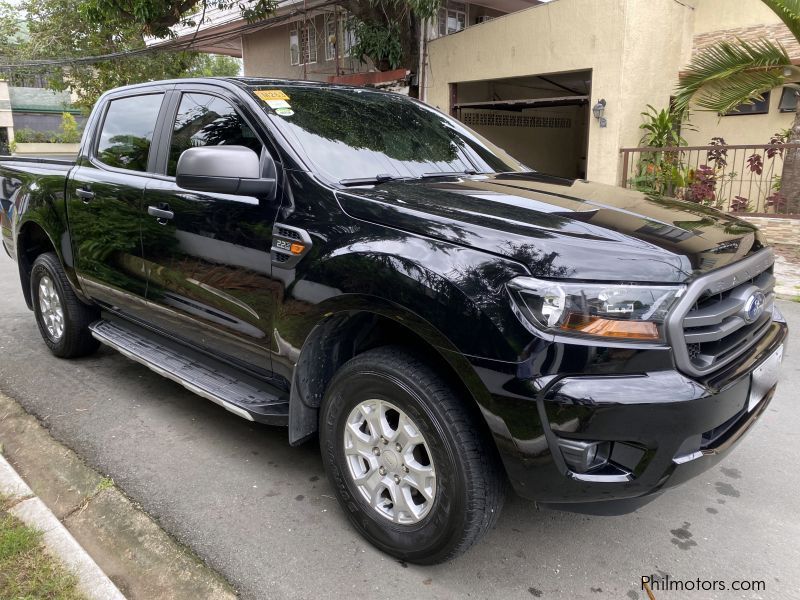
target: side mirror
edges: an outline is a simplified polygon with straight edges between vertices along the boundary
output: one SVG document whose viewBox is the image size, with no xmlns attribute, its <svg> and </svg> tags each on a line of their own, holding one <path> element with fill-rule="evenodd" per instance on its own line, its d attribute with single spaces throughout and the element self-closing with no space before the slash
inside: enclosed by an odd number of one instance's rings
<svg viewBox="0 0 800 600">
<path fill-rule="evenodd" d="M 243 146 L 204 146 L 189 149 L 183 152 L 178 161 L 176 171 L 176 184 L 185 189 L 204 192 L 240 195 L 275 197 L 277 189 L 274 162 L 269 156 L 267 161 L 273 165 L 271 171 L 262 164 L 258 155 L 252 150 Z M 264 177 L 265 172 L 272 176 Z"/>
</svg>

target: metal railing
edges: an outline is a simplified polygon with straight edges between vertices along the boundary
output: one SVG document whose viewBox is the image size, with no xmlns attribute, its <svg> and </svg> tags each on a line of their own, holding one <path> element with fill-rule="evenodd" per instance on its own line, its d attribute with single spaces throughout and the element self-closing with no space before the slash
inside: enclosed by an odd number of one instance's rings
<svg viewBox="0 0 800 600">
<path fill-rule="evenodd" d="M 622 168 L 621 185 L 628 188 L 688 200 L 729 212 L 779 216 L 800 216 L 800 206 L 789 202 L 780 190 L 784 156 L 789 149 L 800 148 L 800 143 L 776 143 L 761 145 L 727 145 L 719 144 L 662 148 L 642 147 L 621 149 Z"/>
</svg>

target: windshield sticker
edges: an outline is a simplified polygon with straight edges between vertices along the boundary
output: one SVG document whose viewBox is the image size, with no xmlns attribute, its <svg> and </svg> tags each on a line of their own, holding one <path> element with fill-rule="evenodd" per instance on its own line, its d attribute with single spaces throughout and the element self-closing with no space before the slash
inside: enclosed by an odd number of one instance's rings
<svg viewBox="0 0 800 600">
<path fill-rule="evenodd" d="M 265 103 L 271 108 L 275 110 L 280 109 L 291 108 L 290 104 L 285 100 L 275 99 L 273 100 L 266 100 Z"/>
<path fill-rule="evenodd" d="M 277 108 L 276 110 L 275 108 L 275 113 L 280 116 L 288 117 L 293 115 L 295 114 L 293 110 L 289 108 Z"/>
<path fill-rule="evenodd" d="M 290 97 L 280 90 L 258 90 L 254 92 L 257 97 L 263 101 L 268 103 L 269 101 L 276 100 L 288 101 Z"/>
</svg>

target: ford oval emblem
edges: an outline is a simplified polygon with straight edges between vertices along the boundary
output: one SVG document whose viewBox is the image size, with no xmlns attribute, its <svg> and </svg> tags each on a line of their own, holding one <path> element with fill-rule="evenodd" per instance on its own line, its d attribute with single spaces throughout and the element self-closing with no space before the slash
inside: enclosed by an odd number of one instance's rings
<svg viewBox="0 0 800 600">
<path fill-rule="evenodd" d="M 747 323 L 753 323 L 764 313 L 766 301 L 765 295 L 760 291 L 756 291 L 746 300 L 742 314 Z"/>
</svg>

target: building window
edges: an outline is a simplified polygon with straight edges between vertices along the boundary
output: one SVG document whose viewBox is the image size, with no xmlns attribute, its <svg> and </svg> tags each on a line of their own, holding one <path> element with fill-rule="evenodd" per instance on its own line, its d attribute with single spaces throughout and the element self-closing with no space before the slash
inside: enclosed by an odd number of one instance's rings
<svg viewBox="0 0 800 600">
<path fill-rule="evenodd" d="M 352 18 L 346 15 L 341 15 L 337 18 L 331 14 L 327 14 L 325 20 L 325 36 L 326 60 L 331 61 L 335 60 L 336 46 L 338 42 L 340 57 L 346 57 L 350 56 L 351 50 L 357 42 L 355 30 L 355 25 Z"/>
<path fill-rule="evenodd" d="M 724 114 L 723 116 L 733 116 L 759 114 L 766 114 L 769 112 L 770 92 L 763 93 L 763 99 L 755 101 L 751 104 L 744 103 L 739 105 L 729 112 Z"/>
<path fill-rule="evenodd" d="M 299 37 L 299 33 L 297 29 L 295 29 L 290 31 L 289 37 L 290 39 L 290 65 L 298 65 L 300 62 L 300 54 Z"/>
<path fill-rule="evenodd" d="M 791 87 L 783 87 L 779 107 L 780 112 L 795 112 L 797 99 L 796 94 L 798 91 Z"/>
<path fill-rule="evenodd" d="M 316 28 L 313 22 L 296 23 L 295 29 L 291 29 L 289 34 L 290 42 L 290 65 L 311 64 L 317 62 L 317 41 Z"/>
<path fill-rule="evenodd" d="M 457 32 L 465 29 L 467 16 L 465 4 L 460 3 L 447 3 L 447 7 L 440 8 L 438 18 L 439 35 L 442 36 Z"/>
</svg>

